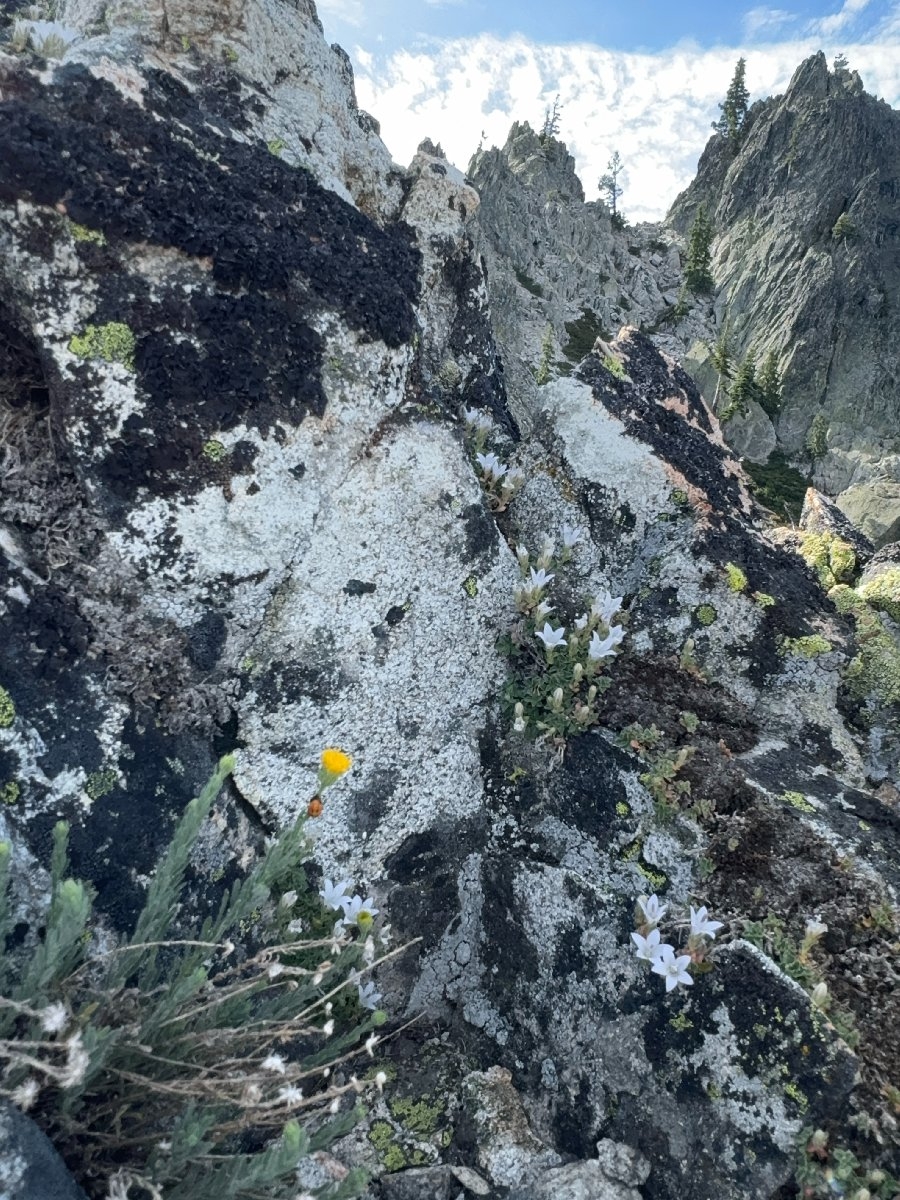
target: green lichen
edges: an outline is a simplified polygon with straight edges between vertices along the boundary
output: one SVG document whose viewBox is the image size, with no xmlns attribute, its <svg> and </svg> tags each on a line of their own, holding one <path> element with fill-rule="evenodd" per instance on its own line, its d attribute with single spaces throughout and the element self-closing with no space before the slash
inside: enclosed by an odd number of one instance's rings
<svg viewBox="0 0 900 1200">
<path fill-rule="evenodd" d="M 615 806 L 617 815 L 621 817 L 628 817 L 631 813 L 631 808 L 625 801 L 618 801 Z"/>
<path fill-rule="evenodd" d="M 803 794 L 795 791 L 785 791 L 781 796 L 782 801 L 788 804 L 798 810 L 807 813 L 813 813 L 816 811 L 814 807 L 806 798 Z"/>
<path fill-rule="evenodd" d="M 281 137 L 277 137 L 270 139 L 267 143 L 267 147 L 270 153 L 279 158 L 285 147 L 286 143 Z"/>
<path fill-rule="evenodd" d="M 8 781 L 0 787 L 0 802 L 8 805 L 12 805 L 16 803 L 20 797 L 21 793 L 20 787 L 18 783 L 14 781 Z"/>
<path fill-rule="evenodd" d="M 872 580 L 861 585 L 857 589 L 857 594 L 873 609 L 886 613 L 893 621 L 900 623 L 900 568 L 891 568 Z"/>
<path fill-rule="evenodd" d="M 0 728 L 8 728 L 13 724 L 16 715 L 15 708 L 12 698 L 7 690 L 0 685 Z"/>
<path fill-rule="evenodd" d="M 407 1151 L 397 1140 L 396 1131 L 388 1121 L 375 1121 L 369 1130 L 368 1138 L 386 1171 L 392 1173 L 411 1166 L 422 1166 L 428 1162 L 428 1157 L 422 1151 L 415 1149 Z"/>
<path fill-rule="evenodd" d="M 725 565 L 728 587 L 732 592 L 739 593 L 746 591 L 748 584 L 747 576 L 742 569 L 733 563 L 730 562 Z"/>
<path fill-rule="evenodd" d="M 669 1019 L 669 1023 L 677 1032 L 686 1032 L 693 1028 L 693 1023 L 683 1012 Z"/>
<path fill-rule="evenodd" d="M 671 494 L 670 498 L 673 504 L 681 508 L 686 508 L 689 504 L 689 497 L 687 492 L 682 489 L 674 489 Z"/>
<path fill-rule="evenodd" d="M 220 462 L 227 456 L 228 452 L 224 444 L 216 439 L 210 439 L 203 444 L 202 451 L 204 457 L 213 462 Z"/>
<path fill-rule="evenodd" d="M 837 584 L 851 582 L 857 568 L 856 552 L 847 542 L 830 532 L 801 534 L 800 553 L 809 566 L 815 571 L 823 588 L 827 591 Z"/>
<path fill-rule="evenodd" d="M 782 1086 L 785 1094 L 797 1104 L 801 1111 L 805 1112 L 808 1107 L 809 1103 L 808 1099 L 795 1081 L 790 1081 Z"/>
<path fill-rule="evenodd" d="M 650 868 L 647 864 L 639 861 L 636 865 L 638 870 L 651 886 L 654 891 L 659 891 L 668 885 L 669 881 L 668 876 L 663 873 Z"/>
<path fill-rule="evenodd" d="M 238 60 L 238 53 L 231 46 L 224 46 L 222 52 L 223 59 L 230 64 L 235 64 Z"/>
<path fill-rule="evenodd" d="M 88 776 L 85 786 L 85 792 L 92 801 L 96 801 L 113 790 L 118 785 L 118 774 L 114 768 L 105 768 L 94 772 Z"/>
<path fill-rule="evenodd" d="M 70 233 L 76 242 L 89 243 L 93 243 L 103 247 L 106 243 L 105 235 L 100 231 L 91 229 L 83 225 L 70 221 L 69 226 Z"/>
<path fill-rule="evenodd" d="M 407 1131 L 424 1137 L 434 1133 L 446 1107 L 439 1101 L 430 1105 L 426 1099 L 414 1101 L 410 1098 L 401 1098 L 392 1102 L 389 1106 L 392 1115 Z"/>
<path fill-rule="evenodd" d="M 470 599 L 474 599 L 478 594 L 478 581 L 475 575 L 470 575 L 462 582 L 462 587 L 466 594 Z"/>
<path fill-rule="evenodd" d="M 69 343 L 70 352 L 84 359 L 99 358 L 110 363 L 120 363 L 130 370 L 134 369 L 135 338 L 128 326 L 119 322 L 111 322 L 102 326 L 88 325 L 83 334 L 73 336 Z"/>
<path fill-rule="evenodd" d="M 753 596 L 754 601 L 762 608 L 766 608 L 774 606 L 776 602 L 775 598 L 767 593 L 755 592 Z"/>
<path fill-rule="evenodd" d="M 718 615 L 716 610 L 712 605 L 706 604 L 702 604 L 696 609 L 694 615 L 701 625 L 708 627 L 716 621 Z"/>
<path fill-rule="evenodd" d="M 795 638 L 784 638 L 782 642 L 782 649 L 784 653 L 799 656 L 810 660 L 822 654 L 830 652 L 832 648 L 831 643 L 820 635 L 810 635 L 805 637 Z"/>
</svg>

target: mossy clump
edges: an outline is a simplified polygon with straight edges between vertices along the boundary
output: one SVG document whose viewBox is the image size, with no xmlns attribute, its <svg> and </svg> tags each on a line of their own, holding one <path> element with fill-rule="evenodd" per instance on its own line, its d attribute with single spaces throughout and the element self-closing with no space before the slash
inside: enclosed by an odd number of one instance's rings
<svg viewBox="0 0 900 1200">
<path fill-rule="evenodd" d="M 680 508 L 686 508 L 689 504 L 689 494 L 683 489 L 674 489 L 671 494 L 671 500 L 673 504 Z"/>
<path fill-rule="evenodd" d="M 428 1136 L 435 1132 L 446 1108 L 439 1100 L 430 1105 L 425 1098 L 415 1101 L 410 1098 L 400 1098 L 391 1102 L 389 1106 L 392 1115 L 405 1129 L 420 1136 Z"/>
<path fill-rule="evenodd" d="M 785 638 L 782 643 L 782 647 L 785 653 L 802 657 L 811 660 L 822 654 L 830 652 L 832 648 L 831 643 L 820 635 L 810 635 L 799 638 Z"/>
<path fill-rule="evenodd" d="M 900 568 L 891 568 L 875 578 L 857 587 L 857 593 L 871 608 L 885 613 L 894 621 L 900 624 Z"/>
<path fill-rule="evenodd" d="M 21 791 L 19 784 L 14 781 L 8 781 L 0 787 L 0 802 L 7 805 L 12 805 L 16 803 L 20 797 Z"/>
<path fill-rule="evenodd" d="M 851 582 L 857 569 L 857 561 L 855 551 L 848 543 L 831 532 L 815 533 L 808 532 L 801 534 L 800 553 L 809 566 L 815 571 L 823 588 L 828 591 L 838 584 Z"/>
<path fill-rule="evenodd" d="M 611 355 L 605 355 L 603 358 L 603 367 L 607 370 L 615 377 L 620 380 L 625 380 L 627 376 L 624 366 L 618 359 Z"/>
<path fill-rule="evenodd" d="M 70 221 L 69 226 L 70 232 L 75 242 L 92 243 L 103 247 L 106 243 L 105 235 L 99 230 L 93 230 L 85 226 Z"/>
<path fill-rule="evenodd" d="M 15 708 L 12 698 L 7 690 L 0 685 L 0 728 L 8 728 L 13 724 L 16 715 Z"/>
<path fill-rule="evenodd" d="M 713 624 L 716 620 L 718 615 L 716 610 L 712 605 L 706 604 L 702 604 L 696 609 L 694 615 L 700 624 L 707 627 Z"/>
<path fill-rule="evenodd" d="M 216 439 L 209 439 L 203 445 L 202 450 L 203 456 L 212 462 L 216 463 L 221 461 L 228 455 L 228 450 L 222 442 Z"/>
<path fill-rule="evenodd" d="M 373 1123 L 368 1133 L 368 1139 L 378 1155 L 380 1161 L 386 1172 L 393 1173 L 409 1167 L 426 1165 L 429 1161 L 427 1155 L 419 1149 L 406 1150 L 398 1141 L 396 1131 L 389 1121 L 379 1120 Z"/>
<path fill-rule="evenodd" d="M 844 681 L 852 695 L 861 700 L 873 695 L 886 704 L 900 703 L 900 648 L 877 611 L 850 586 L 840 585 L 829 591 L 829 597 L 840 612 L 851 615 L 855 621 L 858 651 L 844 671 Z"/>
<path fill-rule="evenodd" d="M 740 567 L 730 562 L 725 565 L 725 570 L 729 589 L 737 594 L 746 591 L 748 584 L 747 577 L 745 573 Z"/>
<path fill-rule="evenodd" d="M 118 772 L 113 768 L 105 768 L 94 772 L 88 776 L 84 789 L 89 798 L 94 802 L 110 792 L 118 785 Z"/>
<path fill-rule="evenodd" d="M 111 322 L 101 326 L 88 325 L 83 334 L 73 336 L 69 343 L 70 352 L 83 359 L 98 358 L 110 363 L 120 363 L 130 370 L 134 370 L 135 336 L 126 324 L 118 322 Z"/>
<path fill-rule="evenodd" d="M 286 143 L 283 138 L 279 137 L 271 138 L 267 143 L 267 148 L 271 154 L 279 158 L 286 145 Z"/>
<path fill-rule="evenodd" d="M 761 608 L 766 608 L 774 606 L 776 602 L 775 598 L 769 594 L 761 592 L 756 592 L 752 595 L 754 600 Z"/>
</svg>

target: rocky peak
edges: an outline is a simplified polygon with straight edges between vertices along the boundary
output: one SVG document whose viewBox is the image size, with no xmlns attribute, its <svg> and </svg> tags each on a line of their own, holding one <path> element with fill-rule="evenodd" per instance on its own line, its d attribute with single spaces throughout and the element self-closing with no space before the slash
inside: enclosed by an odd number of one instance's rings
<svg viewBox="0 0 900 1200">
<path fill-rule="evenodd" d="M 712 272 L 717 286 L 708 334 L 693 345 L 686 362 L 709 398 L 721 382 L 708 357 L 712 342 L 726 334 L 736 362 L 750 354 L 759 365 L 765 355 L 775 353 L 782 378 L 782 400 L 768 415 L 752 399 L 729 429 L 741 451 L 756 456 L 777 446 L 818 489 L 833 496 L 876 543 L 894 539 L 900 531 L 900 445 L 897 441 L 900 305 L 900 114 L 864 91 L 856 74 L 844 68 L 829 69 L 821 52 L 800 65 L 785 94 L 752 106 L 736 155 L 721 135 L 711 137 L 694 181 L 674 205 L 669 220 L 684 232 L 702 203 L 713 218 L 716 231 Z"/>
<path fill-rule="evenodd" d="M 494 171 L 506 169 L 530 189 L 550 199 L 584 202 L 583 188 L 575 170 L 575 162 L 564 143 L 557 138 L 536 133 L 527 122 L 515 122 L 511 128 L 504 146 L 500 149 L 478 150 L 470 165 L 470 173 L 486 180 Z"/>
</svg>

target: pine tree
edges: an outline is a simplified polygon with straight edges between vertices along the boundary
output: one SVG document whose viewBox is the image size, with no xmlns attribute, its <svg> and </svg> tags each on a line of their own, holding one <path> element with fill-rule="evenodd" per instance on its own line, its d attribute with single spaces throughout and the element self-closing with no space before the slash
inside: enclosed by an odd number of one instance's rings
<svg viewBox="0 0 900 1200">
<path fill-rule="evenodd" d="M 702 205 L 697 211 L 690 233 L 684 274 L 687 287 L 696 294 L 712 292 L 714 285 L 711 269 L 711 245 L 713 237 L 713 226 L 706 214 L 705 209 Z"/>
<path fill-rule="evenodd" d="M 775 415 L 779 409 L 782 392 L 782 380 L 778 365 L 778 357 L 774 351 L 770 351 L 764 359 L 756 380 L 757 399 L 767 414 L 771 416 Z"/>
<path fill-rule="evenodd" d="M 734 360 L 730 340 L 729 328 L 726 322 L 718 339 L 710 351 L 710 359 L 718 374 L 715 394 L 713 400 L 713 412 L 717 411 L 719 395 L 721 391 L 726 390 L 734 372 Z M 723 381 L 726 386 L 723 390 Z"/>
<path fill-rule="evenodd" d="M 600 179 L 598 185 L 599 190 L 603 194 L 607 205 L 611 211 L 614 226 L 618 227 L 625 224 L 617 209 L 617 200 L 622 195 L 623 189 L 618 183 L 618 178 L 624 168 L 618 151 L 616 149 L 607 164 L 607 171 Z"/>
<path fill-rule="evenodd" d="M 755 399 L 757 395 L 756 368 L 755 360 L 752 354 L 748 353 L 739 366 L 736 373 L 730 392 L 731 404 L 736 412 L 745 412 L 750 399 Z"/>
<path fill-rule="evenodd" d="M 713 128 L 719 133 L 727 137 L 733 151 L 738 148 L 748 108 L 749 94 L 745 81 L 746 61 L 742 56 L 737 63 L 734 74 L 723 103 L 719 106 L 722 114 L 718 122 L 714 123 Z"/>
<path fill-rule="evenodd" d="M 542 144 L 548 140 L 556 137 L 559 131 L 561 115 L 561 106 L 559 102 L 559 94 L 557 94 L 553 103 L 552 108 L 548 107 L 545 111 L 545 117 L 539 137 Z"/>
</svg>

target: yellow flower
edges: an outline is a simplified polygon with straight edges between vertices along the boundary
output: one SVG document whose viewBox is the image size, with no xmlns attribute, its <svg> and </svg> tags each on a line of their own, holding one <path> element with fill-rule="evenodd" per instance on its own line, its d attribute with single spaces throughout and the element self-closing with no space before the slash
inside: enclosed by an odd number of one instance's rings
<svg viewBox="0 0 900 1200">
<path fill-rule="evenodd" d="M 321 763 L 318 775 L 318 791 L 321 792 L 332 784 L 351 768 L 352 762 L 351 757 L 340 749 L 334 748 L 326 748 L 321 755 Z"/>
<path fill-rule="evenodd" d="M 352 758 L 340 749 L 328 748 L 323 751 L 321 757 L 321 765 L 324 771 L 337 777 L 345 773 L 352 765 Z"/>
</svg>

